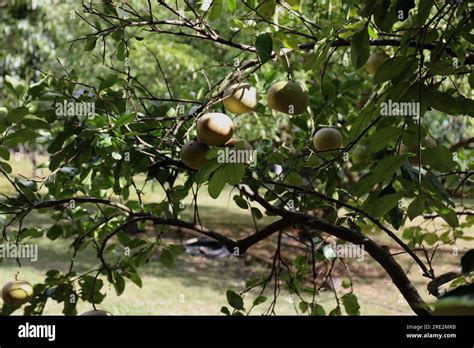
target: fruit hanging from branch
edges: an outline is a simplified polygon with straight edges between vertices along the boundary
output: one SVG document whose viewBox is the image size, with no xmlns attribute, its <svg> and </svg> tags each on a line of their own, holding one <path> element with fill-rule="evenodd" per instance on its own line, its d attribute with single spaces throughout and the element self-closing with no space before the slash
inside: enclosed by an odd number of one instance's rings
<svg viewBox="0 0 474 348">
<path fill-rule="evenodd" d="M 291 79 L 290 81 L 280 81 L 273 84 L 268 91 L 267 96 L 267 102 L 269 107 L 275 110 L 291 115 L 297 115 L 305 112 L 309 104 L 309 95 L 304 85 Z"/>
<path fill-rule="evenodd" d="M 238 114 L 241 114 L 253 111 L 256 107 L 258 103 L 258 94 L 256 88 L 251 86 L 247 83 L 241 83 L 232 85 L 225 91 L 223 103 L 226 111 Z"/>
<path fill-rule="evenodd" d="M 30 301 L 33 296 L 33 286 L 29 282 L 25 281 L 11 281 L 4 285 L 2 289 L 2 299 L 4 303 L 15 306 L 20 306 Z"/>
<path fill-rule="evenodd" d="M 383 53 L 376 53 L 371 55 L 370 55 L 365 65 L 366 69 L 367 72 L 372 75 L 375 75 L 377 71 L 384 61 L 388 59 L 389 57 L 387 54 Z"/>
<path fill-rule="evenodd" d="M 182 162 L 188 167 L 195 170 L 199 170 L 207 161 L 205 157 L 207 152 L 210 148 L 205 144 L 197 141 L 193 141 L 188 143 L 183 146 L 180 152 L 180 157 Z"/>
<path fill-rule="evenodd" d="M 227 115 L 220 113 L 209 113 L 204 115 L 198 120 L 197 125 L 197 135 L 200 141 L 210 146 L 219 146 L 223 145 L 230 140 L 234 132 L 234 125 L 231 119 Z"/>
<path fill-rule="evenodd" d="M 342 134 L 338 130 L 334 128 L 322 128 L 317 131 L 313 138 L 313 142 L 314 148 L 318 151 L 328 151 L 335 150 L 341 148 L 343 140 Z"/>
</svg>

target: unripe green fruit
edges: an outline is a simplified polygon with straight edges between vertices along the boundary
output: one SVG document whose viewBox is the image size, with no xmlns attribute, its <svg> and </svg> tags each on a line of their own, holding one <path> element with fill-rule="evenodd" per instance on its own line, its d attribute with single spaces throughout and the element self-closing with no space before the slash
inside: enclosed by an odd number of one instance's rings
<svg viewBox="0 0 474 348">
<path fill-rule="evenodd" d="M 423 155 L 424 151 L 422 148 L 421 153 L 421 162 L 418 153 L 418 146 L 419 145 L 415 144 L 409 146 L 402 144 L 401 143 L 400 150 L 400 154 L 411 153 L 413 153 L 417 155 L 414 157 L 410 157 L 409 160 L 412 164 L 416 165 L 419 163 L 422 165 L 427 165 L 427 163 L 424 159 Z M 437 145 L 436 141 L 433 138 L 429 137 L 423 137 L 420 142 L 422 147 L 427 149 L 436 147 Z"/>
<path fill-rule="evenodd" d="M 33 296 L 33 286 L 29 282 L 25 281 L 13 281 L 6 284 L 2 289 L 2 298 L 5 303 L 11 305 L 16 306 L 20 306 L 30 301 Z"/>
<path fill-rule="evenodd" d="M 267 102 L 269 107 L 277 111 L 292 115 L 297 115 L 305 112 L 309 104 L 309 96 L 304 86 L 298 82 L 294 81 L 280 81 L 273 84 L 268 91 L 267 96 Z"/>
<path fill-rule="evenodd" d="M 205 157 L 206 153 L 209 149 L 208 145 L 198 142 L 192 142 L 185 144 L 182 148 L 180 152 L 180 157 L 182 162 L 188 167 L 192 169 L 196 170 L 200 169 L 202 165 L 204 165 L 207 161 Z"/>
<path fill-rule="evenodd" d="M 361 145 L 356 145 L 352 151 L 351 155 L 352 161 L 355 164 L 357 164 L 365 162 L 367 158 L 367 150 L 365 146 Z"/>
<path fill-rule="evenodd" d="M 226 111 L 231 112 L 238 114 L 242 114 L 248 112 L 250 112 L 255 109 L 258 103 L 258 96 L 256 88 L 253 87 L 246 83 L 241 83 L 239 84 L 235 84 L 231 86 L 225 91 L 223 103 Z"/>
<path fill-rule="evenodd" d="M 87 311 L 79 315 L 82 316 L 112 316 L 112 314 L 106 311 L 100 310 L 89 310 L 91 311 Z"/>
<path fill-rule="evenodd" d="M 219 146 L 224 145 L 227 141 L 231 139 L 234 131 L 234 125 L 231 119 L 227 115 L 220 113 L 210 113 L 203 116 L 198 120 L 197 125 L 197 135 L 200 141 L 208 145 L 213 146 Z"/>
<path fill-rule="evenodd" d="M 366 67 L 367 72 L 372 75 L 375 75 L 377 71 L 384 61 L 390 57 L 387 54 L 383 53 L 377 53 L 370 55 L 365 65 Z"/>
<path fill-rule="evenodd" d="M 313 140 L 313 144 L 316 150 L 321 151 L 326 151 L 335 150 L 341 148 L 343 139 L 342 135 L 337 129 L 333 128 L 322 128 L 315 133 Z"/>
</svg>

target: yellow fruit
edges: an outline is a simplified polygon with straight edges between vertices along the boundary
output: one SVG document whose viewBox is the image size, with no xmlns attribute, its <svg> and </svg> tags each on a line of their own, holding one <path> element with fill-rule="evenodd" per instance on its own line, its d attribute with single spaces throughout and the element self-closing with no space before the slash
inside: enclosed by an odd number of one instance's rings
<svg viewBox="0 0 474 348">
<path fill-rule="evenodd" d="M 242 83 L 238 84 L 231 85 L 226 91 L 225 90 L 223 103 L 226 111 L 238 114 L 242 114 L 248 112 L 250 112 L 255 109 L 258 103 L 258 96 L 256 88 L 253 87 L 246 83 Z"/>
<path fill-rule="evenodd" d="M 343 139 L 341 133 L 337 129 L 333 128 L 322 128 L 315 133 L 313 140 L 313 144 L 316 150 L 321 151 L 326 151 L 333 150 L 341 148 Z"/>
<path fill-rule="evenodd" d="M 366 67 L 367 72 L 372 75 L 375 75 L 378 69 L 385 60 L 389 58 L 388 54 L 382 53 L 377 53 L 370 55 L 365 65 Z"/>
<path fill-rule="evenodd" d="M 413 153 L 417 155 L 414 157 L 410 157 L 409 160 L 412 164 L 417 165 L 419 162 L 422 166 L 427 164 L 423 157 L 424 150 L 421 150 L 421 161 L 419 160 L 418 151 L 418 145 L 416 144 L 411 145 L 407 146 L 408 145 L 401 144 L 400 149 L 400 154 L 411 153 Z M 436 141 L 432 138 L 430 137 L 426 137 L 421 139 L 421 146 L 426 149 L 436 147 L 437 145 Z"/>
<path fill-rule="evenodd" d="M 352 162 L 355 164 L 357 164 L 365 162 L 367 158 L 367 151 L 365 146 L 361 145 L 356 145 L 351 152 L 352 154 L 351 153 Z"/>
<path fill-rule="evenodd" d="M 33 286 L 29 282 L 25 281 L 13 281 L 6 284 L 2 289 L 2 298 L 5 303 L 11 305 L 16 306 L 20 306 L 30 301 L 33 296 Z"/>
<path fill-rule="evenodd" d="M 89 310 L 91 311 L 87 311 L 79 315 L 82 316 L 112 316 L 112 314 L 106 311 L 100 310 Z"/>
<path fill-rule="evenodd" d="M 309 104 L 309 95 L 305 88 L 301 83 L 294 81 L 280 81 L 273 84 L 268 91 L 267 96 L 267 102 L 269 107 L 277 111 L 292 115 L 297 115 L 305 112 Z"/>
<path fill-rule="evenodd" d="M 197 135 L 200 141 L 208 145 L 213 146 L 217 146 L 224 145 L 227 141 L 231 139 L 234 131 L 234 126 L 232 121 L 227 115 L 220 113 L 210 113 L 203 116 L 198 120 L 197 125 Z"/>
<path fill-rule="evenodd" d="M 209 149 L 208 145 L 198 142 L 191 142 L 184 145 L 181 150 L 180 155 L 181 161 L 188 167 L 196 170 L 200 169 L 202 165 L 204 165 L 207 161 L 205 157 L 206 153 Z"/>
</svg>

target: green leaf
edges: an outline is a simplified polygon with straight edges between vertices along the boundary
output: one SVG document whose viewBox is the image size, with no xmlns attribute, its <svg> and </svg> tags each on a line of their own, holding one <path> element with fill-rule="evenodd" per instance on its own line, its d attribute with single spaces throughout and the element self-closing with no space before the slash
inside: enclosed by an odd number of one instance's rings
<svg viewBox="0 0 474 348">
<path fill-rule="evenodd" d="M 0 158 L 2 158 L 8 161 L 10 157 L 10 153 L 7 147 L 1 146 L 0 147 Z"/>
<path fill-rule="evenodd" d="M 226 295 L 228 303 L 235 309 L 238 310 L 244 310 L 244 305 L 243 300 L 241 296 L 235 292 L 231 290 L 227 290 Z"/>
<path fill-rule="evenodd" d="M 110 74 L 100 83 L 99 87 L 99 91 L 112 87 L 114 84 L 118 82 L 119 78 L 116 74 Z"/>
<path fill-rule="evenodd" d="M 12 168 L 8 163 L 4 162 L 0 162 L 0 166 L 7 174 L 11 174 L 12 172 Z"/>
<path fill-rule="evenodd" d="M 417 61 L 403 56 L 395 56 L 397 57 L 390 58 L 384 61 L 377 71 L 374 77 L 374 84 L 379 84 L 391 80 L 395 78 L 403 72 L 412 64 Z"/>
<path fill-rule="evenodd" d="M 142 287 L 142 281 L 137 271 L 133 268 L 129 268 L 128 267 L 127 272 L 124 273 L 124 276 L 129 279 L 140 288 Z"/>
<path fill-rule="evenodd" d="M 429 148 L 422 151 L 422 157 L 424 158 L 431 168 L 435 169 L 442 172 L 449 172 L 455 167 L 456 163 L 453 158 L 453 154 L 448 148 L 443 145 L 439 145 L 433 148 Z"/>
<path fill-rule="evenodd" d="M 276 7 L 276 1 L 274 0 L 262 0 L 259 5 L 256 11 L 258 13 L 257 17 L 258 19 L 261 15 L 264 19 L 270 20 L 274 13 L 275 13 Z"/>
<path fill-rule="evenodd" d="M 159 260 L 164 266 L 168 268 L 172 268 L 174 264 L 174 259 L 173 255 L 171 251 L 167 249 L 163 249 Z"/>
<path fill-rule="evenodd" d="M 235 194 L 233 198 L 238 207 L 240 207 L 242 209 L 248 209 L 248 206 L 247 201 L 240 196 Z"/>
<path fill-rule="evenodd" d="M 325 310 L 321 305 L 314 303 L 313 303 L 311 307 L 311 315 L 316 316 L 325 316 L 326 314 Z"/>
<path fill-rule="evenodd" d="M 304 66 L 305 70 L 309 70 L 318 71 L 320 66 L 327 58 L 332 41 L 326 38 L 324 38 L 316 43 L 312 53 L 305 59 L 305 64 Z"/>
<path fill-rule="evenodd" d="M 227 0 L 227 5 L 230 12 L 233 13 L 236 11 L 237 5 L 237 0 Z"/>
<path fill-rule="evenodd" d="M 223 166 L 226 180 L 227 183 L 231 185 L 236 185 L 241 182 L 242 179 L 245 174 L 245 165 L 241 163 L 231 163 Z"/>
<path fill-rule="evenodd" d="M 113 286 L 114 286 L 117 296 L 119 296 L 124 292 L 125 288 L 125 281 L 123 277 L 118 272 L 114 272 L 113 274 L 114 278 Z"/>
<path fill-rule="evenodd" d="M 8 134 L 4 139 L 4 144 L 10 146 L 14 146 L 21 143 L 25 143 L 31 140 L 33 140 L 37 139 L 38 135 L 36 132 L 30 129 L 20 129 L 12 133 Z"/>
<path fill-rule="evenodd" d="M 57 225 L 53 225 L 48 231 L 46 235 L 49 239 L 54 240 L 62 236 L 64 230 L 62 226 L 55 224 Z"/>
<path fill-rule="evenodd" d="M 271 36 L 267 33 L 263 33 L 258 36 L 255 43 L 257 52 L 262 64 L 266 63 L 268 61 L 272 58 L 273 45 L 273 41 Z"/>
<path fill-rule="evenodd" d="M 252 214 L 255 218 L 255 219 L 259 220 L 263 218 L 263 216 L 261 212 L 258 208 L 254 207 L 252 207 L 251 210 Z"/>
<path fill-rule="evenodd" d="M 363 209 L 370 215 L 376 218 L 378 218 L 382 216 L 398 205 L 399 200 L 403 197 L 403 191 L 395 193 L 384 195 L 374 200 L 371 200 Z"/>
<path fill-rule="evenodd" d="M 27 229 L 23 229 L 20 233 L 20 237 L 22 241 L 23 240 L 27 238 L 38 238 L 43 237 L 44 232 L 42 229 L 36 228 L 31 228 Z"/>
<path fill-rule="evenodd" d="M 86 44 L 84 50 L 86 51 L 90 51 L 94 49 L 96 45 L 97 39 L 97 37 L 88 37 L 86 41 Z"/>
<path fill-rule="evenodd" d="M 213 0 L 212 7 L 209 13 L 208 18 L 210 20 L 214 20 L 218 18 L 222 15 L 223 4 L 222 0 Z"/>
<path fill-rule="evenodd" d="M 214 161 L 212 161 L 204 164 L 197 172 L 195 180 L 197 184 L 203 184 L 209 177 L 212 173 L 222 166 L 223 165 L 219 163 Z"/>
<path fill-rule="evenodd" d="M 452 201 L 449 195 L 439 181 L 435 175 L 430 175 L 429 177 L 429 181 L 432 185 L 433 186 L 429 188 L 434 188 L 435 191 L 438 195 L 440 197 L 449 205 L 453 207 L 454 207 L 454 203 Z"/>
<path fill-rule="evenodd" d="M 452 227 L 457 227 L 459 226 L 459 222 L 456 213 L 453 209 L 446 207 L 442 205 L 435 205 L 434 209 L 439 215 L 441 217 Z"/>
<path fill-rule="evenodd" d="M 224 187 L 226 182 L 226 173 L 225 166 L 222 166 L 215 172 L 214 173 L 209 181 L 208 190 L 210 196 L 214 199 L 218 198 Z"/>
<path fill-rule="evenodd" d="M 358 303 L 357 297 L 353 294 L 346 294 L 341 297 L 345 309 L 348 315 L 360 315 L 360 306 Z"/>
<path fill-rule="evenodd" d="M 99 278 L 89 275 L 82 278 L 79 282 L 81 289 L 81 298 L 86 301 L 97 304 L 101 303 L 105 297 L 105 295 L 99 292 L 103 286 L 103 281 Z"/>
<path fill-rule="evenodd" d="M 352 36 L 351 43 L 351 59 L 352 63 L 355 68 L 359 68 L 364 65 L 367 61 L 369 57 L 370 53 L 369 42 L 369 36 L 367 26 L 365 26 L 358 31 Z"/>
<path fill-rule="evenodd" d="M 406 155 L 395 155 L 384 159 L 380 161 L 373 171 L 373 175 L 380 181 L 391 177 L 402 165 L 406 159 Z"/>
<path fill-rule="evenodd" d="M 307 302 L 303 301 L 301 301 L 298 306 L 299 306 L 300 309 L 302 313 L 304 313 L 308 310 L 308 306 L 309 307 Z"/>
<path fill-rule="evenodd" d="M 426 234 L 425 234 L 423 239 L 426 243 L 430 245 L 434 245 L 438 240 L 438 237 L 436 233 L 428 233 Z"/>
<path fill-rule="evenodd" d="M 8 113 L 7 117 L 10 121 L 15 122 L 21 120 L 24 116 L 28 114 L 29 110 L 25 107 L 23 106 L 10 110 Z"/>
<path fill-rule="evenodd" d="M 424 64 L 429 68 L 431 75 L 443 75 L 441 76 L 447 75 L 451 75 L 456 73 L 458 69 L 451 63 L 442 61 L 439 61 L 434 63 L 428 62 Z"/>
<path fill-rule="evenodd" d="M 267 301 L 267 297 L 263 296 L 264 295 L 260 295 L 253 301 L 253 305 L 256 306 Z"/>
<path fill-rule="evenodd" d="M 422 215 L 425 208 L 425 200 L 423 196 L 419 195 L 416 199 L 412 201 L 408 207 L 407 211 L 408 217 L 409 215 L 410 220 L 412 220 L 418 216 Z"/>
<path fill-rule="evenodd" d="M 418 25 L 418 26 L 422 26 L 426 21 L 429 17 L 432 6 L 433 6 L 434 0 L 420 0 L 418 10 L 416 21 Z"/>
<path fill-rule="evenodd" d="M 24 84 L 12 76 L 6 75 L 4 79 L 4 83 L 6 88 L 18 99 L 20 99 L 24 92 L 26 88 L 25 88 Z"/>
<path fill-rule="evenodd" d="M 473 271 L 474 271 L 474 249 L 471 249 L 465 253 L 461 259 L 462 272 L 465 274 L 469 273 Z"/>
<path fill-rule="evenodd" d="M 403 134 L 404 130 L 400 128 L 392 127 L 384 127 L 386 128 L 377 129 L 375 133 L 369 138 L 368 147 L 369 152 L 376 152 L 382 149 L 394 139 L 400 135 Z"/>
<path fill-rule="evenodd" d="M 403 220 L 404 214 L 402 210 L 397 204 L 397 206 L 391 209 L 388 214 L 389 216 L 389 221 L 392 226 L 397 230 L 400 228 L 403 223 Z"/>
<path fill-rule="evenodd" d="M 119 117 L 116 121 L 114 125 L 115 128 L 118 128 L 126 124 L 128 124 L 132 122 L 135 118 L 135 114 L 133 113 L 129 113 L 131 114 L 125 114 Z"/>
<path fill-rule="evenodd" d="M 120 42 L 117 47 L 117 59 L 120 61 L 124 61 L 126 57 L 126 46 L 124 41 L 120 41 Z"/>
</svg>

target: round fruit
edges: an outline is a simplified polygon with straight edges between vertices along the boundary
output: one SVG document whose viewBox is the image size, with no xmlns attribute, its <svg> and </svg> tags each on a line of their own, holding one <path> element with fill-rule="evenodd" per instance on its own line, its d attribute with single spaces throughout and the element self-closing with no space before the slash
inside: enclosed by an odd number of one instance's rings
<svg viewBox="0 0 474 348">
<path fill-rule="evenodd" d="M 280 81 L 273 84 L 268 91 L 267 96 L 267 102 L 269 107 L 275 110 L 292 115 L 297 115 L 305 112 L 309 104 L 309 95 L 305 88 L 301 83 L 293 81 Z"/>
<path fill-rule="evenodd" d="M 200 169 L 202 165 L 204 165 L 207 161 L 205 157 L 206 153 L 209 149 L 208 145 L 195 141 L 187 143 L 183 146 L 180 152 L 180 157 L 182 162 L 188 167 L 196 170 Z"/>
<path fill-rule="evenodd" d="M 82 316 L 112 316 L 112 314 L 106 311 L 100 310 L 89 310 L 91 311 L 87 311 L 79 315 Z"/>
<path fill-rule="evenodd" d="M 400 153 L 402 154 L 409 153 L 413 153 L 417 155 L 414 157 L 410 157 L 409 160 L 411 163 L 416 165 L 419 163 L 422 165 L 427 165 L 426 161 L 424 161 L 423 156 L 424 150 L 421 150 L 421 162 L 418 153 L 418 144 L 409 145 L 409 146 L 402 144 L 401 143 L 400 149 Z M 436 141 L 432 138 L 428 136 L 421 139 L 421 145 L 422 147 L 427 149 L 436 147 L 437 145 Z"/>
<path fill-rule="evenodd" d="M 231 139 L 234 131 L 234 126 L 232 121 L 227 115 L 220 113 L 210 113 L 203 116 L 198 120 L 197 125 L 197 135 L 200 141 L 208 145 L 213 145 L 217 146 L 224 145 L 227 141 Z"/>
<path fill-rule="evenodd" d="M 356 145 L 352 151 L 352 162 L 355 164 L 357 164 L 365 162 L 367 158 L 367 151 L 365 146 L 361 145 Z"/>
<path fill-rule="evenodd" d="M 29 282 L 25 281 L 13 281 L 6 284 L 2 289 L 2 298 L 5 303 L 11 305 L 16 306 L 20 306 L 30 301 L 33 296 L 33 287 Z"/>
<path fill-rule="evenodd" d="M 367 72 L 372 75 L 374 76 L 378 69 L 385 60 L 389 58 L 388 54 L 382 53 L 377 53 L 370 55 L 365 65 L 366 67 Z"/>
<path fill-rule="evenodd" d="M 337 129 L 333 128 L 322 128 L 316 132 L 313 139 L 313 143 L 316 150 L 321 151 L 326 151 L 333 150 L 341 148 L 343 139 L 341 133 Z"/>
<path fill-rule="evenodd" d="M 258 96 L 256 88 L 253 87 L 246 83 L 242 83 L 238 84 L 235 84 L 229 87 L 224 94 L 224 98 L 223 103 L 226 111 L 231 112 L 238 114 L 242 114 L 248 112 L 250 112 L 255 109 L 258 103 Z"/>
</svg>

